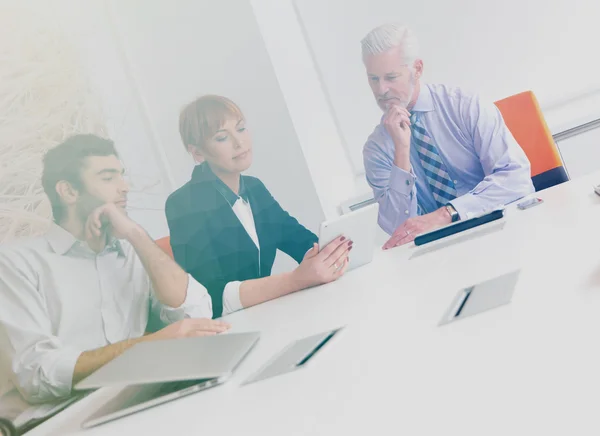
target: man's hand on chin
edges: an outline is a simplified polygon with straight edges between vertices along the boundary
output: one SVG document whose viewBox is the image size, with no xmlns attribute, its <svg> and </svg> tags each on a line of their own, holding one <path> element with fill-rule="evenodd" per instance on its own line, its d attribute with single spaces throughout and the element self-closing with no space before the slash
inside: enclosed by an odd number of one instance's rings
<svg viewBox="0 0 600 436">
<path fill-rule="evenodd" d="M 85 234 L 86 240 L 92 249 L 100 246 L 106 243 L 106 236 L 111 235 L 118 239 L 125 239 L 136 229 L 140 226 L 129 218 L 123 209 L 117 206 L 113 203 L 106 203 L 93 211 L 88 217 L 85 226 Z"/>
</svg>

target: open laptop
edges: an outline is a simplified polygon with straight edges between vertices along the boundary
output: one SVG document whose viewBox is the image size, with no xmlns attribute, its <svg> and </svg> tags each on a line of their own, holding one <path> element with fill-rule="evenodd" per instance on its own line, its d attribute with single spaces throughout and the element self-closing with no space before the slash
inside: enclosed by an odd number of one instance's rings
<svg viewBox="0 0 600 436">
<path fill-rule="evenodd" d="M 259 333 L 224 334 L 213 336 L 143 342 L 135 345 L 76 385 L 74 389 L 83 390 L 112 386 L 128 386 L 84 421 L 82 426 L 86 428 L 98 425 L 220 384 L 226 381 L 259 339 Z"/>
<path fill-rule="evenodd" d="M 342 235 L 353 241 L 353 247 L 350 257 L 350 262 L 348 266 L 348 271 L 366 264 L 372 261 L 376 243 L 377 219 L 378 215 L 379 205 L 375 203 L 322 223 L 320 228 L 319 237 L 319 250 L 323 249 L 327 244 Z"/>
</svg>

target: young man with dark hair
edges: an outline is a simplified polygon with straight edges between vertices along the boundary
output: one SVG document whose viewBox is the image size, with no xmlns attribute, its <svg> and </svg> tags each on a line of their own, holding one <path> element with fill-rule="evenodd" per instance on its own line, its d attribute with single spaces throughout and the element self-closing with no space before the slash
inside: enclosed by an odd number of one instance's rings
<svg viewBox="0 0 600 436">
<path fill-rule="evenodd" d="M 187 274 L 166 254 L 154 242 L 142 228 L 128 217 L 125 211 L 129 188 L 123 176 L 124 170 L 112 141 L 92 135 L 76 135 L 49 151 L 44 158 L 42 184 L 51 202 L 55 221 L 43 236 L 0 248 L 0 401 L 3 405 L 19 403 L 19 407 L 12 407 L 13 411 L 26 406 L 23 400 L 33 404 L 68 397 L 73 385 L 139 341 L 217 334 L 229 328 L 226 323 L 212 320 L 212 303 L 206 289 Z M 154 333 L 145 335 L 149 317 L 155 315 L 166 327 Z"/>
</svg>

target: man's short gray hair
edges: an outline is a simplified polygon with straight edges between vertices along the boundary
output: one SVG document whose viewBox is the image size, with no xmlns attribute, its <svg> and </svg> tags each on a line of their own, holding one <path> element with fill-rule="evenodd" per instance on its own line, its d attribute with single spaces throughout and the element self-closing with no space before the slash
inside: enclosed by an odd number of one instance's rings
<svg viewBox="0 0 600 436">
<path fill-rule="evenodd" d="M 407 27 L 403 25 L 395 23 L 389 23 L 377 27 L 369 32 L 361 41 L 363 59 L 370 55 L 378 54 L 397 47 L 401 48 L 404 60 L 411 65 L 418 58 L 419 52 L 418 40 L 413 32 Z"/>
</svg>

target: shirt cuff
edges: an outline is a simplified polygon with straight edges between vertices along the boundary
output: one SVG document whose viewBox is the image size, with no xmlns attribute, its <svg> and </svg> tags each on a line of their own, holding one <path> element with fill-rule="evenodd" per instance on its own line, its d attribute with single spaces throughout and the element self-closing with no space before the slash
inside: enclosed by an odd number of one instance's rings
<svg viewBox="0 0 600 436">
<path fill-rule="evenodd" d="M 493 206 L 485 205 L 477 195 L 471 193 L 467 193 L 450 201 L 450 203 L 458 213 L 461 220 L 464 220 L 479 216 L 487 212 L 490 212 L 495 209 L 501 208 L 505 205 L 501 204 Z"/>
<path fill-rule="evenodd" d="M 58 383 L 57 384 L 58 391 L 54 392 L 54 396 L 59 397 L 70 395 L 73 387 L 73 379 L 75 367 L 81 353 L 81 351 L 69 348 L 65 349 L 63 348 L 60 353 L 60 358 L 57 360 L 55 370 L 55 378 Z M 64 395 L 61 388 L 61 387 L 64 387 Z"/>
<path fill-rule="evenodd" d="M 72 393 L 74 370 L 81 351 L 72 348 L 64 347 L 62 348 L 53 350 L 40 357 L 40 371 L 34 375 L 31 371 L 21 369 L 27 367 L 26 362 L 17 362 L 13 366 L 18 381 L 17 388 L 28 402 L 32 404 L 55 400 L 69 396 Z M 46 344 L 38 344 L 40 349 L 44 349 Z"/>
<path fill-rule="evenodd" d="M 225 287 L 223 293 L 223 316 L 234 312 L 240 310 L 244 308 L 241 302 L 240 295 L 240 288 L 242 283 L 243 282 L 239 281 L 228 282 Z"/>
<path fill-rule="evenodd" d="M 212 318 L 213 313 L 212 308 L 212 300 L 205 287 L 188 274 L 188 286 L 185 299 L 182 305 L 177 308 L 163 305 L 162 309 L 162 313 L 168 322 L 175 322 L 184 318 Z"/>
<path fill-rule="evenodd" d="M 409 197 L 413 191 L 415 184 L 416 178 L 412 172 L 408 172 L 393 165 L 390 173 L 389 184 L 389 188 L 407 197 Z"/>
</svg>

